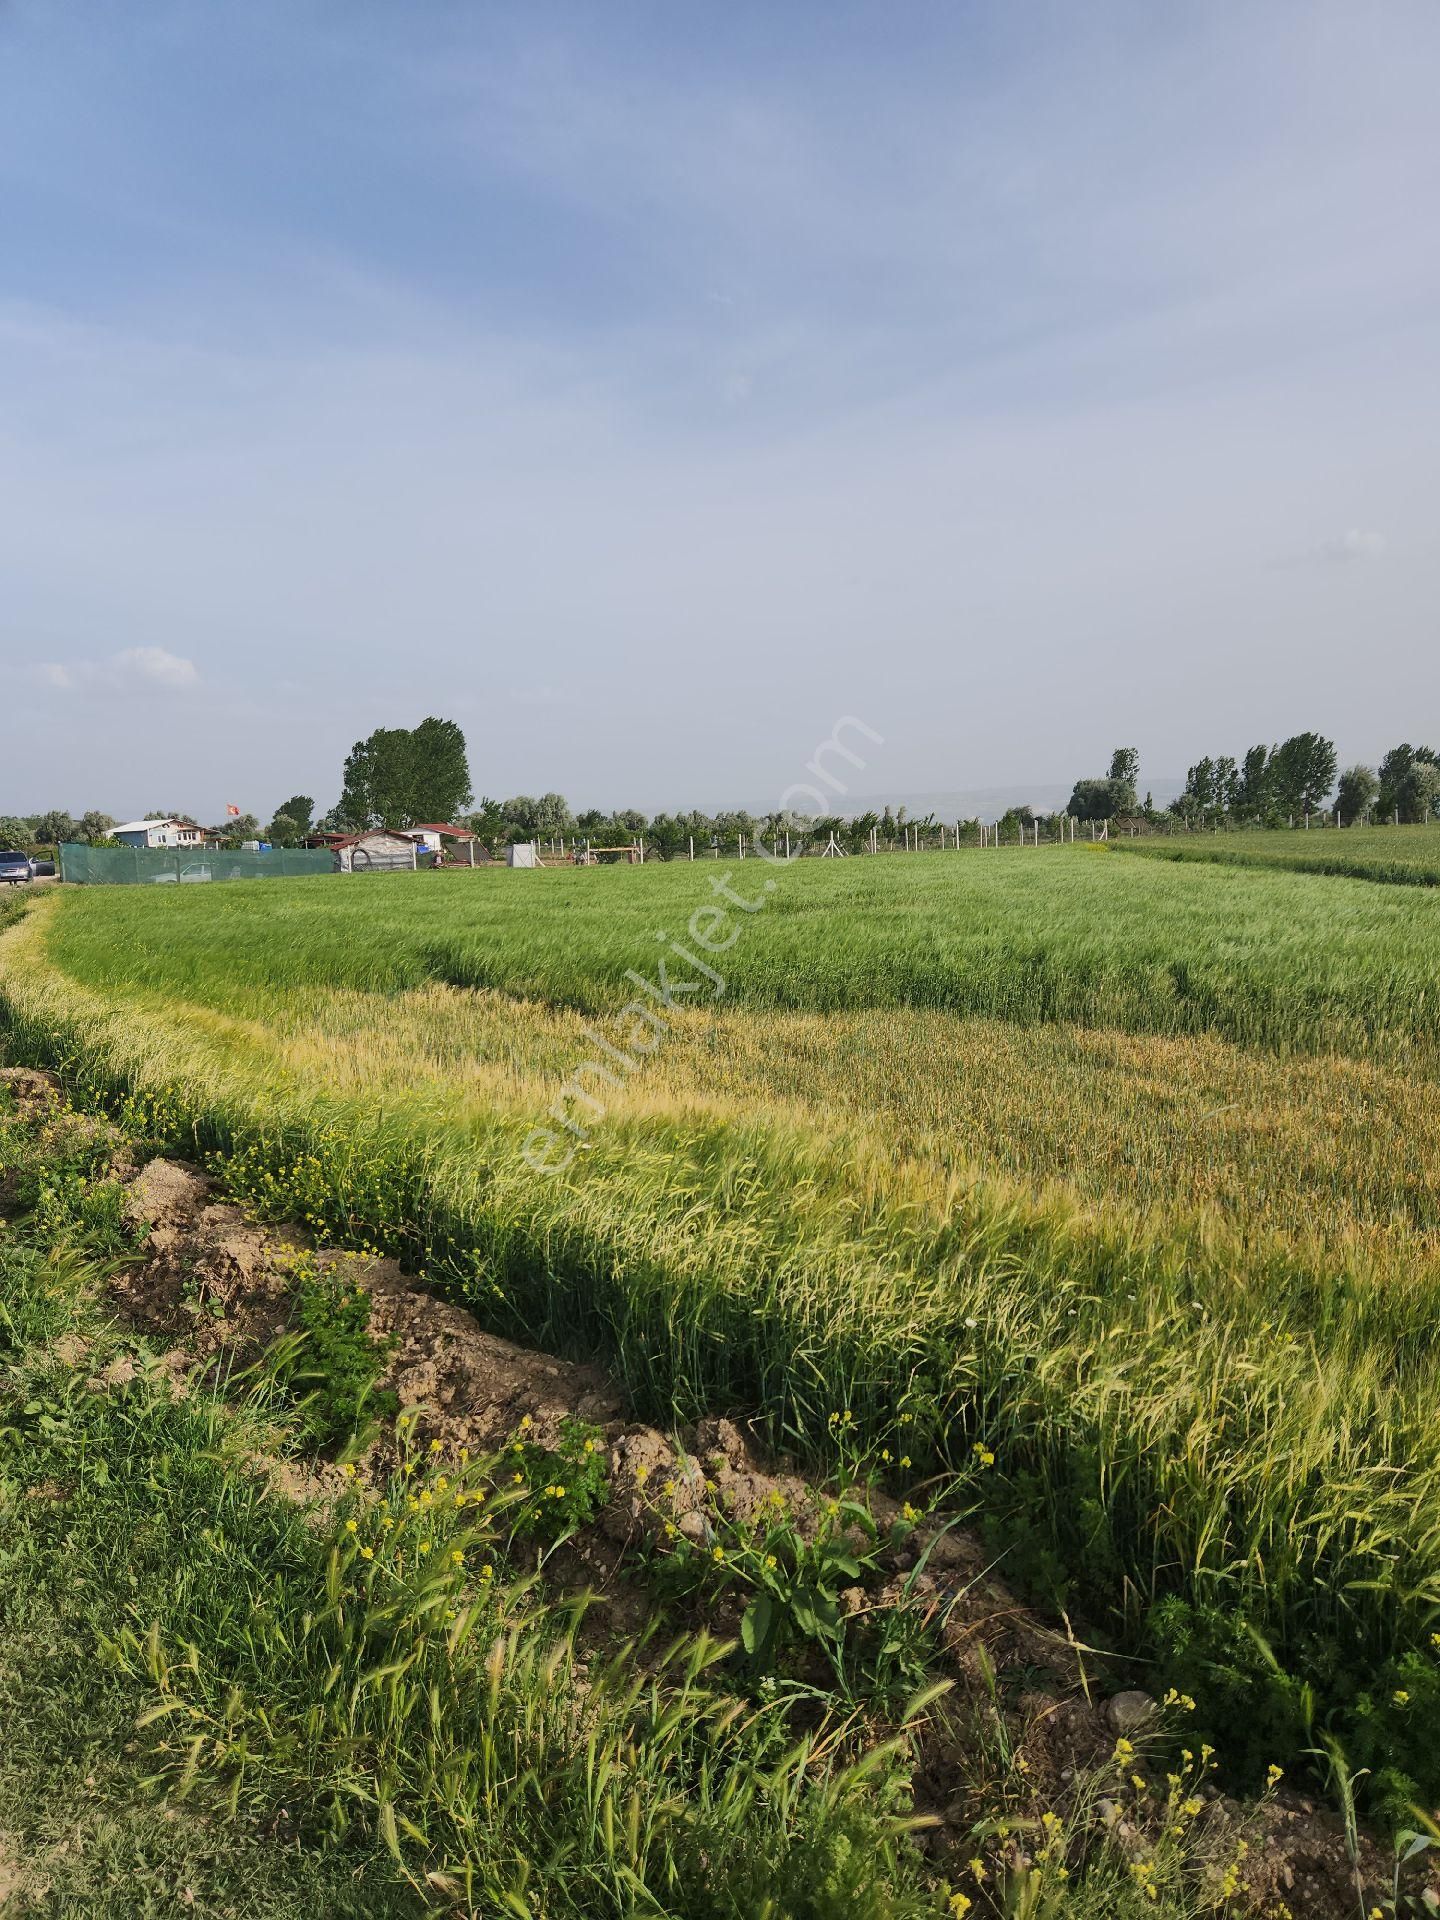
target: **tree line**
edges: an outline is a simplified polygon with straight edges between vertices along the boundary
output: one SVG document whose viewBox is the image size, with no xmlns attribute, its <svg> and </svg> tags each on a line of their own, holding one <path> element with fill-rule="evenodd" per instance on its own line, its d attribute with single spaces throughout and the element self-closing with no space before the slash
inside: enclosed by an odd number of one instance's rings
<svg viewBox="0 0 1440 1920">
<path fill-rule="evenodd" d="M 1254 745 L 1241 756 L 1206 756 L 1188 770 L 1184 791 L 1164 810 L 1157 810 L 1148 794 L 1142 803 L 1137 796 L 1138 750 L 1116 748 L 1107 777 L 1077 781 L 1067 811 L 1081 820 L 1137 820 L 1153 826 L 1283 826 L 1318 816 L 1349 826 L 1370 820 L 1419 824 L 1440 816 L 1440 754 L 1427 746 L 1399 745 L 1389 750 L 1376 769 L 1357 764 L 1338 773 L 1335 743 L 1316 732 L 1303 732 L 1273 746 Z"/>
<path fill-rule="evenodd" d="M 293 847 L 320 831 L 351 831 L 432 823 L 464 826 L 493 850 L 514 842 L 587 840 L 595 847 L 645 844 L 647 856 L 684 857 L 690 852 L 782 838 L 823 849 L 832 843 L 846 852 L 934 841 L 941 831 L 979 840 L 979 818 L 955 822 L 908 815 L 904 807 L 816 817 L 785 812 L 588 810 L 575 813 L 560 792 L 474 800 L 464 734 L 456 722 L 432 716 L 412 728 L 380 728 L 354 745 L 344 764 L 340 799 L 317 819 L 313 797 L 295 793 L 277 806 L 266 825 L 249 812 L 205 829 L 224 845 L 257 839 Z M 1206 756 L 1188 770 L 1184 791 L 1166 808 L 1157 810 L 1150 794 L 1138 797 L 1140 754 L 1134 746 L 1114 749 L 1107 774 L 1077 781 L 1063 814 L 1042 815 L 1025 806 L 1009 808 L 998 824 L 1003 834 L 1041 827 L 1058 838 L 1068 821 L 1140 823 L 1151 827 L 1280 826 L 1319 815 L 1347 826 L 1368 820 L 1420 823 L 1440 816 L 1440 751 L 1404 743 L 1389 750 L 1376 768 L 1356 764 L 1338 773 L 1335 743 L 1312 731 L 1271 746 L 1255 745 L 1239 756 Z M 64 840 L 105 844 L 116 822 L 95 809 L 76 816 L 61 810 L 0 818 L 0 846 L 53 847 Z M 155 810 L 145 816 L 200 824 L 184 812 Z"/>
<path fill-rule="evenodd" d="M 1359 763 L 1338 772 L 1334 743 L 1315 733 L 1304 733 L 1271 748 L 1253 746 L 1239 761 L 1225 756 L 1203 759 L 1189 770 L 1185 790 L 1171 808 L 1187 825 L 1230 823 L 1279 825 L 1320 814 L 1346 827 L 1371 820 L 1421 824 L 1440 814 L 1440 754 L 1428 746 L 1405 743 L 1389 749 L 1376 769 Z"/>
</svg>

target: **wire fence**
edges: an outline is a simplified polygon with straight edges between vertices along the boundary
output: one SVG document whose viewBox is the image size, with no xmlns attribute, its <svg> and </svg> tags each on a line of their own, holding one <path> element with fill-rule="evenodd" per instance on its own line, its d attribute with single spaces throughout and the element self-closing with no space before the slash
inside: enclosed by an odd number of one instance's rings
<svg viewBox="0 0 1440 1920">
<path fill-rule="evenodd" d="M 87 885 L 191 884 L 233 880 L 256 880 L 335 872 L 337 863 L 330 850 L 282 849 L 260 852 L 211 848 L 106 848 L 77 843 L 63 843 L 59 848 L 60 877 L 65 883 Z"/>
</svg>

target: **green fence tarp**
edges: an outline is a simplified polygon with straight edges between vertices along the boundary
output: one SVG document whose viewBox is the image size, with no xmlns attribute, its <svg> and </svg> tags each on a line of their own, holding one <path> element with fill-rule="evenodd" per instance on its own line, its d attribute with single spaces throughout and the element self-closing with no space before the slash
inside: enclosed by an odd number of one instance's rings
<svg viewBox="0 0 1440 1920">
<path fill-rule="evenodd" d="M 107 848 L 67 842 L 59 848 L 60 878 L 70 884 L 192 884 L 216 881 L 264 879 L 335 872 L 336 858 L 329 850 L 285 849 L 257 852 L 208 848 Z"/>
</svg>

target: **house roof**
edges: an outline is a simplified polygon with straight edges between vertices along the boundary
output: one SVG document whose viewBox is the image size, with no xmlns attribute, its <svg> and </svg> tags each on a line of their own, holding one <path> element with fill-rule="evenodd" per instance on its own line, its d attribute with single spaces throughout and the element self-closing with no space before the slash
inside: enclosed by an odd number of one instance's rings
<svg viewBox="0 0 1440 1920">
<path fill-rule="evenodd" d="M 109 829 L 112 835 L 137 832 L 147 832 L 171 827 L 198 832 L 203 830 L 171 817 L 160 819 L 145 819 L 121 824 Z"/>
<path fill-rule="evenodd" d="M 476 836 L 469 830 L 449 823 L 414 823 L 409 832 L 433 832 L 460 839 L 472 839 Z"/>
</svg>

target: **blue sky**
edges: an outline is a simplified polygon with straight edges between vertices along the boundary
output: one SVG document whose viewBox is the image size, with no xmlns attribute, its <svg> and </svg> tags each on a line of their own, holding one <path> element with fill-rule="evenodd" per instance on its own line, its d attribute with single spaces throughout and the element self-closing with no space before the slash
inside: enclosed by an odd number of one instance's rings
<svg viewBox="0 0 1440 1920">
<path fill-rule="evenodd" d="M 478 791 L 563 789 L 575 804 L 773 804 L 843 713 L 883 736 L 852 783 L 857 795 L 1067 782 L 1133 741 L 1156 781 L 1199 758 L 1314 725 L 1366 760 L 1400 737 L 1434 737 L 1440 489 L 1439 13 L 1431 4 L 758 6 L 155 4 L 14 0 L 0 16 L 0 810 L 271 807 L 298 787 L 328 805 L 355 737 L 439 711 L 466 727 Z"/>
</svg>

